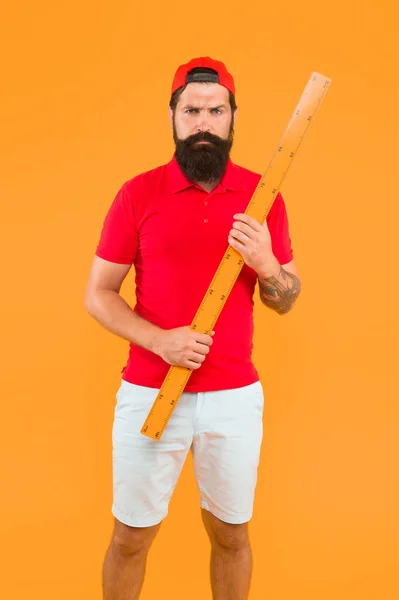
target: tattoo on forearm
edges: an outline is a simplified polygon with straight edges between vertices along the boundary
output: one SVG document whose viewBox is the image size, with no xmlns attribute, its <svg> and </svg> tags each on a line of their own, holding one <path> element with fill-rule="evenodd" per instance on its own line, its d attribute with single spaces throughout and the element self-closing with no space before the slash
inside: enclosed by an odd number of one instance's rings
<svg viewBox="0 0 399 600">
<path fill-rule="evenodd" d="M 260 296 L 263 304 L 275 310 L 277 313 L 282 314 L 288 313 L 297 298 L 300 292 L 301 287 L 300 280 L 294 275 L 286 271 L 281 267 L 277 277 L 273 276 L 266 278 L 259 278 L 259 282 Z"/>
</svg>

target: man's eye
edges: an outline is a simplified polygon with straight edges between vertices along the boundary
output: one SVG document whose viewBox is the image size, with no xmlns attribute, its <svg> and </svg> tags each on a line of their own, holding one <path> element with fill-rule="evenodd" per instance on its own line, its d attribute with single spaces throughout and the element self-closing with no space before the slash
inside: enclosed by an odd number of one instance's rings
<svg viewBox="0 0 399 600">
<path fill-rule="evenodd" d="M 213 109 L 213 112 L 219 114 L 223 113 L 222 112 L 220 109 Z"/>
<path fill-rule="evenodd" d="M 197 109 L 188 109 L 187 108 L 186 113 L 197 112 Z"/>
</svg>

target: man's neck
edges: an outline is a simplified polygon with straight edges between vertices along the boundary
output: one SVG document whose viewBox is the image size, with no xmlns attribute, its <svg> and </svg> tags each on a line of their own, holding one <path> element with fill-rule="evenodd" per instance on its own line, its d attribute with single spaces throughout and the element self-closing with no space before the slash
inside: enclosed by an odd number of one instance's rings
<svg viewBox="0 0 399 600">
<path fill-rule="evenodd" d="M 208 182 L 204 182 L 196 181 L 195 183 L 206 190 L 208 193 L 212 191 L 217 185 L 219 183 L 219 179 L 218 181 L 210 183 Z"/>
</svg>

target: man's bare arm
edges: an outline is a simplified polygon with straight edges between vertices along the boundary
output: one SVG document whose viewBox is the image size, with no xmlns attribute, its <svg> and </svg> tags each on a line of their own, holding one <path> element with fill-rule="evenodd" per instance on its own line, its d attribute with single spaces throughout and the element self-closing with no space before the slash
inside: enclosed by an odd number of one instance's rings
<svg viewBox="0 0 399 600">
<path fill-rule="evenodd" d="M 294 304 L 300 292 L 301 288 L 300 279 L 293 273 L 286 271 L 279 263 L 276 258 L 275 263 L 271 268 L 259 273 L 258 274 L 260 296 L 263 304 L 274 310 L 279 314 L 285 314 L 289 312 Z"/>
<path fill-rule="evenodd" d="M 122 285 L 132 265 L 112 262 L 95 255 L 92 264 L 86 288 L 84 303 L 86 311 L 101 325 L 112 333 L 134 344 L 156 353 L 156 341 L 164 330 L 143 318 L 131 308 L 119 293 Z"/>
<path fill-rule="evenodd" d="M 90 301 L 87 301 L 85 305 L 87 312 L 107 330 L 132 343 L 148 350 L 157 354 L 157 343 L 160 336 L 164 330 L 143 318 L 132 309 L 117 291 L 108 289 L 101 289 L 91 294 Z"/>
</svg>

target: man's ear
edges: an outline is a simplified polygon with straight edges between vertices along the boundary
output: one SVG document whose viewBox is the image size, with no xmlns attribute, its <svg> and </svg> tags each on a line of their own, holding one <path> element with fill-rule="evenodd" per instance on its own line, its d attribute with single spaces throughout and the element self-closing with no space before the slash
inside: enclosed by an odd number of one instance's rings
<svg viewBox="0 0 399 600">
<path fill-rule="evenodd" d="M 168 115 L 169 121 L 172 129 L 173 131 L 173 112 L 169 105 L 168 108 Z"/>
<path fill-rule="evenodd" d="M 234 122 L 233 120 L 234 125 L 237 117 L 239 108 L 238 110 L 238 108 L 237 108 L 234 112 L 233 116 Z"/>
</svg>

